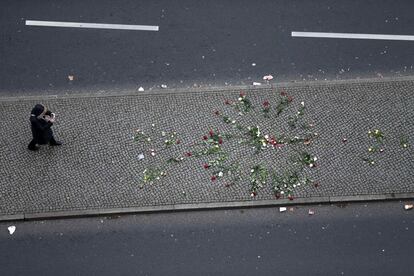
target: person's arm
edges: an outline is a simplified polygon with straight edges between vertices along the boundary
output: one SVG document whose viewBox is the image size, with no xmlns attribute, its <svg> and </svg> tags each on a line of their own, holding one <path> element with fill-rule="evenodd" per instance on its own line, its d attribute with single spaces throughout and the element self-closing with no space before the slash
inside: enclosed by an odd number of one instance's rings
<svg viewBox="0 0 414 276">
<path fill-rule="evenodd" d="M 46 121 L 45 120 L 46 124 L 43 124 L 39 121 L 40 120 L 34 117 L 31 117 L 30 120 L 31 122 L 36 128 L 41 130 L 42 131 L 43 131 L 51 127 L 54 124 L 50 121 Z"/>
</svg>

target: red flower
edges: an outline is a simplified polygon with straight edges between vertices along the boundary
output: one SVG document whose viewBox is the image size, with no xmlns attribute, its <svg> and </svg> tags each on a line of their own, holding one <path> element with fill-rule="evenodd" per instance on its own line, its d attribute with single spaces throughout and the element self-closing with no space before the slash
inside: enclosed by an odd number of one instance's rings
<svg viewBox="0 0 414 276">
<path fill-rule="evenodd" d="M 220 116 L 220 112 L 219 111 L 215 111 L 214 114 L 218 116 L 219 114 Z"/>
<path fill-rule="evenodd" d="M 223 140 L 220 138 L 219 137 L 218 143 L 221 144 L 223 143 Z"/>
<path fill-rule="evenodd" d="M 288 102 L 292 102 L 293 101 L 293 97 L 292 96 L 288 96 Z"/>
<path fill-rule="evenodd" d="M 243 93 L 242 91 L 239 96 L 242 97 L 246 96 L 245 95 L 244 91 Z"/>
<path fill-rule="evenodd" d="M 279 94 L 282 96 L 287 96 L 287 93 L 284 91 L 283 91 Z"/>
<path fill-rule="evenodd" d="M 266 108 L 269 107 L 270 104 L 269 101 L 268 102 L 267 100 L 263 102 L 263 106 Z"/>
<path fill-rule="evenodd" d="M 271 143 L 274 147 L 277 143 L 277 141 L 273 136 L 270 140 L 270 145 Z"/>
<path fill-rule="evenodd" d="M 279 193 L 275 193 L 276 200 L 277 198 L 278 200 L 281 196 L 281 194 Z"/>
<path fill-rule="evenodd" d="M 207 169 L 211 166 L 208 164 L 204 164 L 204 168 Z"/>
<path fill-rule="evenodd" d="M 215 181 L 217 178 L 214 174 L 211 178 L 211 181 Z"/>
<path fill-rule="evenodd" d="M 214 134 L 213 130 L 210 130 L 209 133 L 209 134 L 211 138 Z"/>
<path fill-rule="evenodd" d="M 295 199 L 294 198 L 293 195 L 288 195 L 288 199 L 291 200 Z"/>
<path fill-rule="evenodd" d="M 228 100 L 226 100 L 225 103 L 226 105 L 230 105 L 232 103 Z"/>
<path fill-rule="evenodd" d="M 205 136 L 203 136 L 203 140 L 208 140 L 208 138 L 205 134 Z"/>
<path fill-rule="evenodd" d="M 180 144 L 180 140 L 176 140 L 176 144 Z"/>
<path fill-rule="evenodd" d="M 191 152 L 187 152 L 184 154 L 188 157 L 191 157 L 192 155 L 192 153 Z"/>
<path fill-rule="evenodd" d="M 316 189 L 319 185 L 319 182 L 314 182 L 314 186 Z"/>
</svg>

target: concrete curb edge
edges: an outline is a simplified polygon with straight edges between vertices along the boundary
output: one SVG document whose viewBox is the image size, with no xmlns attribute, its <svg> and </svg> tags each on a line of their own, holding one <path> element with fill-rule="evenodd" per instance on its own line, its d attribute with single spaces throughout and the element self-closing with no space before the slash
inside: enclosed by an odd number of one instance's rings
<svg viewBox="0 0 414 276">
<path fill-rule="evenodd" d="M 32 213 L 9 215 L 0 215 L 0 221 L 38 220 L 41 219 L 53 219 L 79 217 L 107 215 L 118 214 L 145 213 L 183 211 L 206 210 L 257 207 L 271 207 L 299 205 L 316 204 L 344 203 L 355 202 L 379 201 L 394 200 L 414 199 L 414 192 L 409 193 L 368 195 L 318 197 L 298 198 L 291 201 L 287 199 L 273 200 L 258 200 L 244 201 L 222 202 L 200 203 L 163 205 L 155 206 L 116 208 L 82 210 L 62 211 L 52 212 Z"/>
<path fill-rule="evenodd" d="M 314 87 L 334 85 L 361 84 L 384 83 L 397 82 L 414 81 L 414 76 L 409 76 L 405 77 L 370 78 L 321 81 L 308 81 L 286 82 L 274 82 L 264 83 L 260 86 L 246 85 L 222 86 L 211 87 L 189 88 L 154 89 L 143 92 L 132 91 L 123 91 L 104 93 L 93 93 L 71 94 L 49 95 L 50 94 L 35 96 L 30 96 L 26 95 L 18 96 L 8 96 L 0 97 L 0 102 L 26 101 L 45 100 L 70 99 L 91 98 L 123 97 L 128 96 L 145 96 L 168 95 L 194 94 L 207 93 L 220 93 L 228 91 L 253 89 L 258 90 L 276 88 L 276 89 L 302 87 L 306 86 L 310 87 Z"/>
</svg>

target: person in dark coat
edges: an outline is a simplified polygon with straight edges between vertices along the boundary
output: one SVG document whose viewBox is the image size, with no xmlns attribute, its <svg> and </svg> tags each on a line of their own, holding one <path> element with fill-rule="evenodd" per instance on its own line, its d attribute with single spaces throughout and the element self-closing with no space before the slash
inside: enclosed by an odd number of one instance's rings
<svg viewBox="0 0 414 276">
<path fill-rule="evenodd" d="M 53 131 L 52 131 L 51 127 L 55 121 L 55 115 L 50 111 L 42 104 L 36 104 L 34 108 L 32 109 L 30 119 L 33 138 L 29 145 L 28 144 L 28 149 L 34 151 L 39 149 L 39 145 L 49 144 L 55 146 L 62 145 L 62 142 L 56 141 L 53 135 Z"/>
</svg>

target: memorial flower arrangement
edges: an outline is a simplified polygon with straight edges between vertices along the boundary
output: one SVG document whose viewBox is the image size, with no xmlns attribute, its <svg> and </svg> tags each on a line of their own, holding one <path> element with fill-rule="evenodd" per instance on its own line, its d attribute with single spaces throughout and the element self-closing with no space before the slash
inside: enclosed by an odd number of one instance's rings
<svg viewBox="0 0 414 276">
<path fill-rule="evenodd" d="M 164 143 L 164 148 L 156 151 L 168 153 L 174 147 L 183 148 L 183 153 L 178 156 L 171 156 L 158 163 L 159 167 L 149 167 L 144 170 L 141 185 L 155 182 L 166 176 L 168 170 L 174 169 L 173 165 L 190 159 L 199 161 L 200 172 L 208 172 L 210 183 L 223 183 L 226 187 L 236 183 L 247 183 L 246 191 L 255 198 L 266 185 L 270 185 L 276 198 L 284 197 L 293 200 L 295 188 L 305 185 L 318 186 L 306 175 L 309 168 L 315 168 L 317 159 L 312 153 L 308 152 L 312 140 L 318 135 L 309 131 L 314 125 L 304 122 L 305 110 L 305 105 L 302 101 L 295 112 L 288 117 L 286 124 L 293 131 L 299 131 L 296 136 L 278 133 L 269 133 L 273 131 L 263 131 L 260 122 L 256 125 L 247 124 L 245 121 L 238 119 L 238 116 L 253 116 L 257 118 L 260 112 L 263 120 L 281 120 L 279 115 L 290 109 L 294 98 L 283 91 L 276 95 L 277 99 L 271 100 L 265 100 L 261 102 L 261 108 L 255 108 L 251 99 L 242 91 L 235 100 L 225 100 L 223 108 L 230 107 L 230 110 L 225 111 L 216 110 L 211 112 L 216 116 L 227 126 L 223 128 L 228 130 L 230 125 L 230 132 L 219 131 L 219 127 L 209 129 L 205 134 L 201 134 L 198 140 L 187 143 L 181 143 L 178 132 L 172 131 L 161 131 L 161 137 L 148 135 L 143 131 L 137 130 L 133 140 L 144 147 L 150 147 L 151 156 L 155 155 L 155 146 Z M 254 154 L 259 154 L 264 151 L 272 150 L 277 151 L 287 147 L 292 154 L 286 166 L 281 172 L 261 161 L 259 157 L 251 156 L 260 163 L 250 167 L 249 172 L 231 157 L 233 152 L 227 148 L 226 144 L 235 145 L 240 149 L 254 149 Z"/>
</svg>

